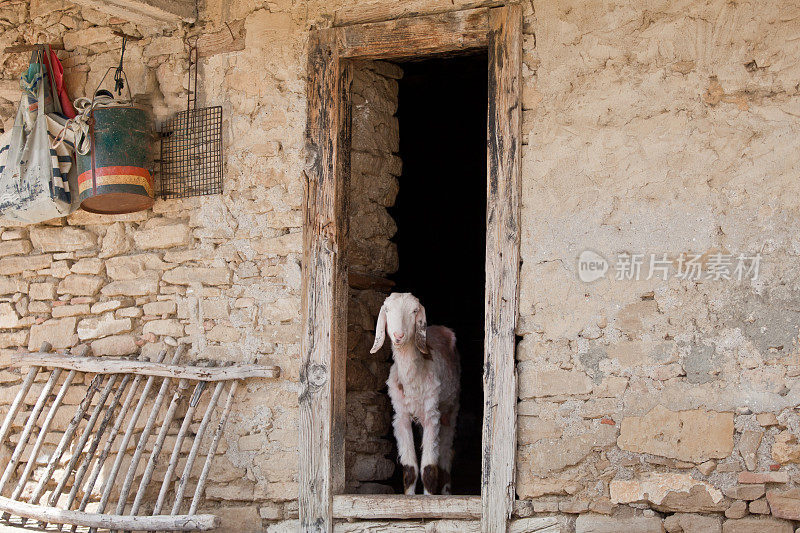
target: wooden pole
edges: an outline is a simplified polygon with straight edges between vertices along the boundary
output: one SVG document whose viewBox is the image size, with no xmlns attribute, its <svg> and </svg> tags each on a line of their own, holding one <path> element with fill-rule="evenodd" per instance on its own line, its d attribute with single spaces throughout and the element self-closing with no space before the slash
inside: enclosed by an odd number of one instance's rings
<svg viewBox="0 0 800 533">
<path fill-rule="evenodd" d="M 92 441 L 76 473 L 65 508 L 70 509 L 76 497 L 81 484 L 103 436 L 119 403 L 121 397 L 131 379 L 131 375 L 128 374 L 123 377 L 122 383 L 118 386 L 106 411 L 98 429 L 92 436 Z"/>
<path fill-rule="evenodd" d="M 183 498 L 190 476 L 191 471 L 202 441 L 203 436 L 205 432 L 224 386 L 224 382 L 217 382 L 216 386 L 205 413 L 195 436 L 193 444 L 185 465 L 183 473 L 179 481 L 176 491 L 175 500 L 171 514 L 175 515 L 179 513 Z"/>
<path fill-rule="evenodd" d="M 182 400 L 189 383 L 185 378 L 179 381 L 177 390 L 174 393 L 152 451 L 145 471 L 140 481 L 134 502 L 130 511 L 130 515 L 136 515 L 140 507 L 145 494 L 145 490 L 152 477 L 158 457 L 161 451 L 169 429 L 172 424 L 177 408 Z"/>
<path fill-rule="evenodd" d="M 74 447 L 74 451 L 68 463 L 62 478 L 48 500 L 49 506 L 55 506 L 75 468 L 98 419 L 108 397 L 112 391 L 117 379 L 117 375 L 111 375 L 108 380 L 84 428 L 82 433 Z"/>
<path fill-rule="evenodd" d="M 238 381 L 232 381 L 229 393 L 222 413 L 214 434 L 212 442 L 207 453 L 206 459 L 190 506 L 189 512 L 190 516 L 195 514 L 202 498 L 206 481 L 225 425 L 230 412 L 234 396 L 238 386 Z"/>
<path fill-rule="evenodd" d="M 41 370 L 41 366 L 34 366 L 29 369 L 28 373 L 12 403 L 0 429 L 0 443 L 5 442 L 11 427 L 11 425 L 23 402 L 25 397 L 30 389 L 37 374 Z M 41 347 L 42 352 L 49 351 L 52 346 L 48 343 L 43 343 Z"/>
<path fill-rule="evenodd" d="M 37 504 L 43 493 L 47 484 L 51 479 L 57 465 L 73 436 L 77 428 L 88 408 L 94 395 L 98 389 L 103 375 L 96 375 L 90 384 L 84 398 L 78 407 L 75 414 L 71 420 L 54 452 L 29 501 L 33 504 Z"/>
<path fill-rule="evenodd" d="M 113 530 L 126 529 L 137 531 L 204 531 L 213 529 L 220 526 L 220 518 L 214 515 L 144 516 L 123 516 L 98 513 L 91 513 L 40 506 L 0 497 L 0 510 L 19 516 L 43 522 L 69 524 L 96 529 L 100 528 Z"/>
<path fill-rule="evenodd" d="M 144 377 L 141 375 L 136 375 L 124 401 L 107 440 L 100 454 L 88 481 L 79 508 L 80 512 L 86 508 L 97 479 L 118 435 L 119 431 L 132 404 L 139 386 Z"/>
<path fill-rule="evenodd" d="M 149 392 L 152 387 L 155 377 L 150 375 L 146 381 L 140 398 L 129 421 L 122 439 L 120 443 L 120 447 L 111 470 L 105 482 L 103 492 L 100 503 L 97 510 L 98 513 L 103 513 L 108 503 L 113 486 L 115 480 L 122 463 L 128 443 L 132 437 L 134 432 L 136 423 L 147 400 Z M 162 350 L 157 357 L 157 361 L 161 362 L 166 354 L 166 350 Z M 96 533 L 96 528 L 92 528 L 89 533 Z"/>
<path fill-rule="evenodd" d="M 164 505 L 180 455 L 180 451 L 188 429 L 192 422 L 194 414 L 200 399 L 206 387 L 207 383 L 203 381 L 196 383 L 194 391 L 177 436 L 175 446 L 169 461 L 153 512 L 153 515 L 160 513 Z"/>
<path fill-rule="evenodd" d="M 60 407 L 64 397 L 74 378 L 76 371 L 73 370 L 68 373 L 59 390 L 46 416 L 31 452 L 30 457 L 12 493 L 11 499 L 16 499 L 20 496 L 35 465 L 38 454 L 44 442 L 50 426 L 59 407 Z M 7 520 L 7 516 L 3 516 L 3 520 Z"/>
<path fill-rule="evenodd" d="M 137 467 L 143 453 L 170 384 L 170 379 L 164 378 L 151 410 L 150 414 L 141 434 L 138 442 L 121 490 L 116 509 L 116 514 L 123 514 L 126 505 L 126 501 L 136 473 Z M 174 366 L 182 356 L 185 349 L 185 343 L 178 347 L 171 362 Z"/>
<path fill-rule="evenodd" d="M 61 369 L 54 369 L 51 373 L 49 378 L 42 390 L 32 411 L 28 418 L 10 459 L 0 479 L 0 493 L 15 470 L 23 453 L 38 418 L 46 403 L 53 388 L 61 373 Z M 35 456 L 30 459 L 35 460 Z"/>
<path fill-rule="evenodd" d="M 196 366 L 187 366 L 109 357 L 79 357 L 45 353 L 25 353 L 11 355 L 11 366 L 20 367 L 31 365 L 72 369 L 82 372 L 103 374 L 128 373 L 179 379 L 184 378 L 193 380 L 214 381 L 225 381 L 233 379 L 266 378 L 275 378 L 280 376 L 280 367 L 237 363 L 224 367 L 215 368 Z"/>
</svg>

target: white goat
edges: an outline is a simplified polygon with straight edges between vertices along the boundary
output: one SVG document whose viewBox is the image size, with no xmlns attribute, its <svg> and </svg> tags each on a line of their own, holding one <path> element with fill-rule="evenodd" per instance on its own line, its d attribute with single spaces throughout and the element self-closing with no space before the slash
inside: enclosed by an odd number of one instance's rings
<svg viewBox="0 0 800 533">
<path fill-rule="evenodd" d="M 454 434 L 459 405 L 460 379 L 460 363 L 454 331 L 442 326 L 427 326 L 425 309 L 411 293 L 393 293 L 386 298 L 378 316 L 374 344 L 370 351 L 374 353 L 383 345 L 386 331 L 389 333 L 394 361 L 387 382 L 389 394 L 395 412 L 393 424 L 403 476 L 405 494 L 414 494 L 419 472 L 411 421 L 421 424 L 423 430 L 422 445 L 422 479 L 425 494 L 449 494 Z"/>
</svg>

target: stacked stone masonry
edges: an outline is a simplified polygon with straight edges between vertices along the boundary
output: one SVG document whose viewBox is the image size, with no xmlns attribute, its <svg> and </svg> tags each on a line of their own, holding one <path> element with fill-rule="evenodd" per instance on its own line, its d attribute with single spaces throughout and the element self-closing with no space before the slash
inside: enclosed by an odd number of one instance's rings
<svg viewBox="0 0 800 533">
<path fill-rule="evenodd" d="M 792 533 L 800 524 L 800 356 L 797 325 L 800 320 L 800 141 L 800 7 L 793 1 L 709 2 L 524 0 L 522 255 L 517 357 L 519 380 L 517 479 L 518 514 L 509 530 L 532 531 L 537 518 L 554 515 L 562 532 L 655 532 Z M 114 29 L 144 37 L 127 45 L 126 71 L 134 96 L 160 120 L 185 107 L 187 34 L 231 31 L 233 44 L 202 59 L 200 103 L 224 106 L 225 194 L 184 200 L 159 201 L 147 212 L 111 217 L 79 213 L 32 227 L 3 223 L 0 240 L 0 413 L 5 414 L 22 378 L 7 366 L 9 354 L 50 340 L 58 350 L 87 343 L 95 355 L 155 354 L 162 346 L 191 343 L 191 357 L 281 365 L 281 379 L 249 383 L 236 402 L 207 491 L 207 508 L 223 517 L 224 531 L 295 531 L 297 527 L 298 389 L 306 67 L 306 46 L 310 29 L 330 26 L 342 10 L 360 10 L 356 0 L 206 0 L 195 26 L 132 22 L 62 0 L 10 0 L 0 4 L 0 47 L 27 42 L 59 42 L 71 96 L 89 95 L 120 52 Z M 348 257 L 354 267 L 385 275 L 397 270 L 397 254 L 388 240 L 396 229 L 386 213 L 397 191 L 400 168 L 391 145 L 373 144 L 393 138 L 397 70 L 365 63 L 355 73 L 351 238 Z M 347 463 L 349 490 L 372 492 L 391 474 L 392 443 L 388 435 L 388 401 L 379 395 L 389 354 L 366 355 L 381 293 L 351 292 L 348 389 L 365 401 L 349 403 Z M 661 279 L 578 281 L 575 258 L 587 248 L 612 258 L 621 253 L 762 253 L 761 271 L 757 281 Z M 10 129 L 19 96 L 17 78 L 27 66 L 28 54 L 0 54 L 0 124 Z M 433 520 L 417 526 L 428 531 L 480 531 L 477 521 Z M 338 524 L 337 531 L 380 530 L 386 522 Z M 431 9 L 458 9 L 468 2 L 430 0 Z M 381 118 L 365 115 L 368 99 Z M 356 466 L 363 457 L 373 462 L 361 472 Z M 11 452 L 1 448 L 0 464 Z"/>
</svg>

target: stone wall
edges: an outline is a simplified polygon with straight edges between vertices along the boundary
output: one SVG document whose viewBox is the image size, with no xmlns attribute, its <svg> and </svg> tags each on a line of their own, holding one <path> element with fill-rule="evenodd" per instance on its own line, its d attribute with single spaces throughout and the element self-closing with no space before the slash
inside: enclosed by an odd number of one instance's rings
<svg viewBox="0 0 800 533">
<path fill-rule="evenodd" d="M 538 515 L 556 515 L 562 531 L 661 531 L 790 532 L 799 520 L 800 356 L 798 349 L 798 175 L 800 11 L 793 2 L 586 2 L 523 1 L 525 16 L 523 115 L 523 232 L 518 361 L 520 403 L 517 490 L 522 517 L 514 527 L 523 532 Z M 145 37 L 128 47 L 126 69 L 135 93 L 161 118 L 184 107 L 185 34 L 202 30 L 210 34 L 231 28 L 238 39 L 229 51 L 203 58 L 201 103 L 223 105 L 226 166 L 225 195 L 180 201 L 158 201 L 151 212 L 105 218 L 83 213 L 36 227 L 3 226 L 0 242 L 2 366 L 9 353 L 48 338 L 62 348 L 88 342 L 97 355 L 156 350 L 163 344 L 191 341 L 192 356 L 280 364 L 282 379 L 250 383 L 235 407 L 207 498 L 234 531 L 294 530 L 296 512 L 301 220 L 305 110 L 305 48 L 309 27 L 330 25 L 337 9 L 357 2 L 207 0 L 197 27 L 162 27 L 134 24 L 59 0 L 9 1 L 0 6 L 0 48 L 16 42 L 63 41 L 66 73 L 73 97 L 89 92 L 118 57 L 112 27 Z M 360 191 L 365 216 L 376 221 L 380 266 L 361 264 L 379 273 L 392 273 L 396 260 L 385 240 L 394 230 L 384 214 L 397 189 L 395 159 L 370 160 L 369 149 L 355 150 L 352 187 Z M 388 358 L 364 359 L 380 294 L 351 294 L 351 343 L 351 391 L 389 406 L 371 390 L 355 390 L 359 383 L 379 387 Z M 707 272 L 716 253 L 762 255 L 758 280 L 681 279 L 673 275 L 692 253 Z M 0 120 L 8 128 L 18 96 L 15 79 L 27 64 L 27 55 L 1 55 Z M 643 263 L 641 279 L 615 279 L 626 254 L 668 254 L 669 278 L 647 277 L 649 265 Z M 352 490 L 363 490 L 353 466 L 357 453 L 378 457 L 392 446 L 388 440 L 362 441 L 351 433 L 348 461 Z M 587 248 L 611 262 L 605 278 L 588 284 L 579 280 L 577 258 Z M 0 371 L 0 415 L 17 388 L 19 373 Z M 466 531 L 475 523 L 443 521 L 428 524 L 429 531 Z M 362 68 L 363 81 L 393 75 Z M 385 477 L 377 467 L 362 479 L 368 484 Z M 369 242 L 371 235 L 355 233 L 353 242 Z"/>
<path fill-rule="evenodd" d="M 389 62 L 355 62 L 352 89 L 352 140 L 351 179 L 348 190 L 349 238 L 347 261 L 351 271 L 381 278 L 397 271 L 398 265 L 397 246 L 390 241 L 398 228 L 386 209 L 394 205 L 402 163 L 398 157 L 399 125 L 395 116 L 398 102 L 398 85 L 396 80 L 402 76 L 402 70 Z M 347 491 L 353 493 L 378 493 L 393 492 L 385 482 L 394 474 L 396 455 L 392 435 L 392 407 L 385 391 L 391 360 L 391 352 L 386 346 L 373 355 L 370 351 L 374 338 L 377 315 L 387 293 L 378 290 L 351 288 L 348 311 L 346 474 Z"/>
</svg>

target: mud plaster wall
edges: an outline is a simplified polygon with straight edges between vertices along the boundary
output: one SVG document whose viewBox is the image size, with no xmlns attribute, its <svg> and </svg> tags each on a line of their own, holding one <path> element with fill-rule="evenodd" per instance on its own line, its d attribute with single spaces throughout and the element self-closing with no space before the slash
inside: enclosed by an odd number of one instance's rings
<svg viewBox="0 0 800 533">
<path fill-rule="evenodd" d="M 785 492 L 798 480 L 800 371 L 796 341 L 798 277 L 798 149 L 800 12 L 793 2 L 534 2 L 524 2 L 523 231 L 518 360 L 520 405 L 517 492 L 524 514 L 556 514 L 563 531 L 680 530 L 703 523 L 706 531 L 744 531 L 791 531 L 800 506 L 798 492 Z M 151 212 L 112 218 L 80 214 L 36 228 L 6 227 L 0 237 L 4 358 L 18 347 L 56 338 L 63 347 L 89 341 L 97 354 L 157 349 L 160 342 L 191 340 L 194 353 L 221 360 L 249 360 L 281 364 L 281 380 L 251 383 L 236 405 L 220 463 L 206 497 L 233 530 L 296 529 L 300 253 L 306 43 L 310 26 L 328 26 L 343 2 L 213 1 L 201 7 L 201 25 L 212 32 L 238 21 L 245 31 L 241 49 L 203 59 L 201 100 L 225 109 L 226 193 L 220 196 L 158 203 Z M 5 2 L 0 9 L 0 44 L 63 39 L 72 95 L 82 94 L 118 57 L 108 28 L 117 27 L 146 37 L 129 48 L 129 79 L 160 117 L 183 107 L 184 29 L 133 24 L 61 1 Z M 613 260 L 618 253 L 763 253 L 757 282 L 660 280 L 579 282 L 575 258 L 587 247 Z M 2 123 L 12 119 L 17 77 L 27 58 L 2 55 Z M 8 404 L 20 379 L 16 372 L 3 370 L 0 404 Z M 438 531 L 476 531 L 476 524 L 450 521 L 427 524 Z"/>
</svg>

